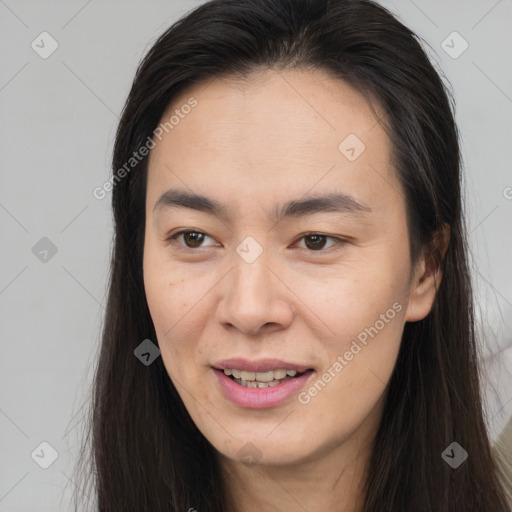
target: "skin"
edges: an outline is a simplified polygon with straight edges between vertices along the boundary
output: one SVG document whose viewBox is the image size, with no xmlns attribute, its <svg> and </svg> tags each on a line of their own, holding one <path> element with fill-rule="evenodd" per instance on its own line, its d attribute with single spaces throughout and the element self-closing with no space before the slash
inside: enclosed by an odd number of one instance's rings
<svg viewBox="0 0 512 512">
<path fill-rule="evenodd" d="M 422 256 L 414 266 L 410 261 L 404 195 L 390 162 L 390 140 L 362 95 L 351 86 L 318 70 L 261 70 L 245 80 L 229 77 L 195 85 L 176 97 L 162 119 L 166 119 L 193 95 L 198 105 L 151 149 L 148 171 L 144 257 L 145 291 L 165 366 L 195 424 L 218 451 L 230 495 L 240 512 L 305 510 L 327 512 L 362 510 L 362 487 L 373 440 L 382 414 L 385 389 L 395 365 L 405 322 L 423 319 L 430 311 L 441 276 Z M 294 398 L 277 407 L 254 410 L 236 406 L 223 395 L 210 365 L 226 357 L 273 358 L 305 364 L 315 369 L 306 390 L 349 349 L 353 340 L 397 303 L 402 307 L 342 370 L 305 405 Z M 372 209 L 364 214 L 323 212 L 276 221 L 270 213 L 275 204 L 333 191 L 346 193 Z M 222 220 L 208 213 L 184 208 L 152 210 L 160 195 L 172 187 L 204 195 L 227 205 L 231 218 Z M 351 132 L 364 142 L 366 148 L 355 161 L 349 161 L 337 147 Z M 253 263 L 247 263 L 235 250 L 248 235 L 254 238 L 264 251 Z M 167 237 L 183 229 L 206 234 L 202 242 L 181 236 L 170 243 Z M 240 451 L 250 442 L 257 448 L 257 462 L 245 464 Z M 332 237 L 320 242 L 304 236 L 316 233 Z"/>
</svg>

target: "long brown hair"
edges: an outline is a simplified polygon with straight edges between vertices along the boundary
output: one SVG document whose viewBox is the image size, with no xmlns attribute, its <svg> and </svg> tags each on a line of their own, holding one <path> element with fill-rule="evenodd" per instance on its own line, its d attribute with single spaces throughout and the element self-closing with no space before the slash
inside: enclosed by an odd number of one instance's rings
<svg viewBox="0 0 512 512">
<path fill-rule="evenodd" d="M 453 99 L 421 47 L 419 38 L 382 7 L 368 0 L 211 0 L 182 17 L 157 40 L 139 66 L 119 124 L 114 148 L 112 201 L 115 233 L 107 306 L 85 440 L 80 461 L 81 488 L 102 512 L 186 511 L 193 508 L 201 512 L 237 511 L 229 501 L 215 449 L 194 425 L 160 359 L 145 367 L 134 355 L 135 348 L 146 338 L 158 343 L 145 297 L 142 270 L 145 218 L 147 157 L 126 168 L 134 153 L 149 140 L 171 100 L 187 86 L 225 75 L 247 76 L 257 68 L 320 68 L 354 85 L 382 108 L 392 146 L 394 167 L 405 191 L 412 262 L 416 262 L 421 250 L 432 245 L 444 224 L 450 226 L 451 238 L 444 260 L 433 250 L 433 262 L 441 266 L 443 278 L 431 311 L 425 319 L 405 325 L 400 351 L 390 380 L 382 420 L 375 440 L 366 487 L 364 512 L 503 512 L 509 509 L 497 479 L 482 408 L 474 327 L 472 290 L 467 260 L 467 242 L 461 202 L 461 165 Z M 469 453 L 466 462 L 453 470 L 440 455 L 455 440 Z"/>
</svg>

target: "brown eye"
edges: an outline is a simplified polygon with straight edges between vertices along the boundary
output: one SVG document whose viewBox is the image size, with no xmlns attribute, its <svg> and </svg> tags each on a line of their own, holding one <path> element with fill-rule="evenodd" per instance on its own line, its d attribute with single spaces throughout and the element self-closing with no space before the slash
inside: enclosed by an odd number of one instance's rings
<svg viewBox="0 0 512 512">
<path fill-rule="evenodd" d="M 195 232 L 184 232 L 183 234 L 183 238 L 187 247 L 194 248 L 196 248 L 200 246 L 204 239 L 204 235 L 203 233 Z"/>
<path fill-rule="evenodd" d="M 201 248 L 205 238 L 212 238 L 204 233 L 196 231 L 189 230 L 185 230 L 176 233 L 168 238 L 168 241 L 182 247 L 180 248 L 191 249 Z M 183 238 L 183 243 L 176 240 L 181 237 Z"/>
<path fill-rule="evenodd" d="M 316 250 L 323 249 L 326 241 L 326 237 L 322 235 L 310 235 L 304 238 L 306 245 L 309 249 Z"/>
<path fill-rule="evenodd" d="M 335 241 L 329 247 L 336 244 L 336 240 L 338 243 L 342 241 L 333 237 L 325 235 L 313 233 L 313 234 L 306 235 L 302 237 L 305 243 L 306 248 L 312 251 L 320 251 L 326 248 L 325 246 L 328 239 Z"/>
</svg>

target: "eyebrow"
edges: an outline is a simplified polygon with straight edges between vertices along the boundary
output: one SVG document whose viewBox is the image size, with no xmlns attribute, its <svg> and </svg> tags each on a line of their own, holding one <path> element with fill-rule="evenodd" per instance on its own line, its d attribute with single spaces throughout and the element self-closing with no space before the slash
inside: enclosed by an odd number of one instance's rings
<svg viewBox="0 0 512 512">
<path fill-rule="evenodd" d="M 327 194 L 291 200 L 281 205 L 275 205 L 270 213 L 274 220 L 278 221 L 286 217 L 299 217 L 316 213 L 331 212 L 355 215 L 364 215 L 372 211 L 371 208 L 349 195 L 341 193 L 329 193 Z M 169 189 L 158 198 L 153 209 L 154 213 L 173 208 L 189 208 L 216 216 L 227 221 L 230 219 L 229 208 L 225 205 L 211 198 L 177 189 Z"/>
</svg>

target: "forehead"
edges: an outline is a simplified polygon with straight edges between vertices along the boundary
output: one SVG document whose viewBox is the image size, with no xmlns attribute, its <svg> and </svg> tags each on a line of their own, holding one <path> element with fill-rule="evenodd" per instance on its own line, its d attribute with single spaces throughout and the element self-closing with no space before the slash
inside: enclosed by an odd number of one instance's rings
<svg viewBox="0 0 512 512">
<path fill-rule="evenodd" d="M 156 203 L 158 194 L 173 186 L 185 187 L 207 196 L 215 195 L 226 202 L 257 198 L 261 203 L 267 196 L 280 197 L 283 201 L 303 195 L 310 191 L 348 191 L 366 204 L 370 196 L 377 207 L 385 188 L 399 189 L 391 164 L 389 138 L 379 120 L 380 114 L 377 105 L 372 109 L 363 95 L 352 86 L 321 71 L 266 69 L 244 78 L 229 77 L 217 78 L 188 88 L 175 98 L 162 117 L 161 127 L 173 116 L 180 121 L 162 133 L 161 140 L 155 139 L 156 146 L 151 150 L 148 173 L 148 202 Z M 193 109 L 181 107 L 190 104 L 192 98 L 197 104 Z"/>
</svg>

